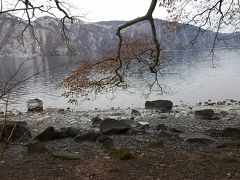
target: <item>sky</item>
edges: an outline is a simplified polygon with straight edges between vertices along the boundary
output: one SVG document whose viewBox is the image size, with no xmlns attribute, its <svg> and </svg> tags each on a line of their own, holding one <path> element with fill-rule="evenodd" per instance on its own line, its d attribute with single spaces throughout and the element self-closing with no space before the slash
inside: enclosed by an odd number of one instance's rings
<svg viewBox="0 0 240 180">
<path fill-rule="evenodd" d="M 141 16 L 145 15 L 151 3 L 151 0 L 60 0 L 60 2 L 65 2 L 66 9 L 70 9 L 71 15 L 75 15 L 80 16 L 84 15 L 85 18 L 81 20 L 89 22 L 105 21 L 114 20 L 130 20 L 135 18 Z M 3 0 L 3 10 L 11 9 L 15 7 L 15 5 L 18 4 L 17 8 L 24 8 L 23 3 L 17 3 L 19 0 Z M 48 0 L 31 0 L 32 4 L 36 6 L 44 5 L 44 7 L 55 6 L 54 1 Z M 154 18 L 164 19 L 167 14 L 164 9 L 157 6 L 153 14 Z M 23 11 L 12 12 L 13 14 L 25 19 L 27 14 L 23 15 Z M 51 12 L 61 18 L 63 14 L 61 14 L 55 9 L 51 9 Z M 39 17 L 45 15 L 39 12 L 35 11 L 36 16 Z M 68 7 L 70 3 L 70 8 Z"/>
<path fill-rule="evenodd" d="M 151 1 L 152 0 L 76 0 L 68 0 L 74 7 L 78 7 L 80 9 L 74 11 L 73 10 L 74 14 L 82 15 L 78 13 L 81 12 L 86 13 L 86 21 L 94 22 L 98 21 L 111 20 L 130 20 L 135 18 L 139 16 L 145 15 L 150 5 Z M 155 18 L 163 18 L 167 15 L 165 14 L 163 9 L 156 7 L 156 8 L 153 15 Z"/>
</svg>

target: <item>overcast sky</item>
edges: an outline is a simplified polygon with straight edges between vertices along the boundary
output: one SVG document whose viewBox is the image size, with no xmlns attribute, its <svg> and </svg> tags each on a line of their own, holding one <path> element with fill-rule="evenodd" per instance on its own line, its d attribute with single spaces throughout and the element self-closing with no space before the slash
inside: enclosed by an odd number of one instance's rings
<svg viewBox="0 0 240 180">
<path fill-rule="evenodd" d="M 70 11 L 72 15 L 77 15 L 82 16 L 80 15 L 86 14 L 83 20 L 91 22 L 101 21 L 118 20 L 130 20 L 135 18 L 141 16 L 145 15 L 151 3 L 151 0 L 61 0 L 61 2 L 65 2 L 71 5 Z M 17 8 L 23 8 L 25 7 L 23 3 L 18 3 L 18 0 L 3 0 L 3 10 L 14 8 L 17 3 Z M 50 7 L 56 6 L 55 5 L 54 1 L 46 0 L 30 0 L 35 6 L 39 6 L 44 5 L 45 8 Z M 166 11 L 158 6 L 157 6 L 153 14 L 154 18 L 164 19 L 166 16 Z M 13 14 L 26 19 L 26 14 L 23 13 L 23 11 L 16 11 L 18 12 L 13 12 Z M 51 13 L 52 12 L 60 18 L 64 15 L 60 13 L 55 9 L 51 9 Z M 48 14 L 45 13 L 40 13 L 40 11 L 35 11 L 35 15 L 38 17 Z M 69 9 L 68 5 L 64 4 L 67 9 Z"/>
<path fill-rule="evenodd" d="M 129 20 L 145 14 L 151 2 L 151 0 L 76 0 L 69 0 L 74 6 L 79 8 L 83 10 L 81 11 L 87 13 L 87 21 L 94 21 L 115 20 Z M 161 8 L 157 7 L 154 13 L 154 17 L 157 18 L 164 18 L 165 14 Z"/>
</svg>

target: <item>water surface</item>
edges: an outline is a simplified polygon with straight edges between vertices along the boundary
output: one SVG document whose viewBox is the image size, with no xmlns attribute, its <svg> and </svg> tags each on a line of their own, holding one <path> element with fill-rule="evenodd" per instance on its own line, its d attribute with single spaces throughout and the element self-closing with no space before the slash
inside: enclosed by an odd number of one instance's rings
<svg viewBox="0 0 240 180">
<path fill-rule="evenodd" d="M 23 83 L 21 87 L 14 91 L 14 102 L 9 106 L 22 111 L 26 111 L 26 100 L 36 98 L 43 99 L 45 107 L 59 107 L 64 108 L 69 107 L 80 110 L 87 110 L 96 108 L 103 109 L 114 107 L 143 107 L 146 100 L 161 99 L 167 99 L 172 100 L 176 105 L 182 101 L 187 104 L 193 104 L 197 102 L 211 100 L 215 101 L 227 99 L 231 99 L 240 100 L 240 50 L 218 50 L 214 53 L 221 59 L 214 61 L 214 68 L 212 61 L 203 61 L 207 58 L 199 58 L 207 56 L 208 52 L 192 51 L 177 51 L 171 53 L 171 60 L 162 62 L 164 76 L 158 79 L 168 94 L 161 95 L 156 91 L 148 96 L 149 91 L 146 85 L 149 80 L 146 76 L 143 81 L 138 79 L 135 87 L 129 88 L 130 92 L 127 91 L 100 95 L 93 99 L 83 101 L 79 100 L 77 107 L 66 102 L 69 101 L 62 96 L 63 90 L 55 87 L 75 66 L 68 64 L 68 63 L 79 59 L 79 57 L 68 57 L 64 56 L 58 57 L 41 57 L 33 58 L 25 62 L 24 66 L 14 79 L 19 82 L 25 77 L 36 72 L 40 72 L 47 68 L 51 70 L 45 71 Z M 0 83 L 4 84 L 18 68 L 22 61 L 16 58 L 1 58 L 0 63 Z"/>
</svg>

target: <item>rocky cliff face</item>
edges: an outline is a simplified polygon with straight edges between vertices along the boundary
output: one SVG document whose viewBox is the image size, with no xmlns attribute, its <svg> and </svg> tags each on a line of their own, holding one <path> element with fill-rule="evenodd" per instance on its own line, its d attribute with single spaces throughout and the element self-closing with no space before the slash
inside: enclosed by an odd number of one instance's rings
<svg viewBox="0 0 240 180">
<path fill-rule="evenodd" d="M 27 24 L 27 22 L 15 16 L 8 14 L 0 14 L 0 56 L 18 56 L 16 57 L 39 55 L 64 55 L 72 53 L 79 55 L 83 58 L 95 58 L 101 56 L 103 56 L 116 45 L 117 41 L 115 34 L 117 26 L 125 22 L 115 21 L 92 23 L 86 23 L 77 19 L 73 24 L 67 22 L 65 31 L 68 38 L 69 38 L 66 42 L 62 35 L 62 24 L 58 19 L 50 17 L 42 17 L 32 22 L 34 29 L 28 28 L 22 33 Z M 187 25 L 172 32 L 166 31 L 166 21 L 156 19 L 156 25 L 157 33 L 159 41 L 168 49 L 186 49 L 191 48 L 200 49 L 211 48 L 215 33 L 211 31 L 200 32 L 196 41 L 194 38 L 198 32 L 198 27 Z M 239 46 L 240 42 L 240 33 L 233 34 L 220 34 L 217 43 L 217 47 L 235 46 Z M 143 34 L 150 34 L 150 27 L 148 22 L 143 22 L 127 29 L 124 32 L 125 37 L 131 37 L 133 38 Z M 188 43 L 194 40 L 194 44 Z M 182 25 L 178 24 L 175 26 L 179 27 Z"/>
</svg>

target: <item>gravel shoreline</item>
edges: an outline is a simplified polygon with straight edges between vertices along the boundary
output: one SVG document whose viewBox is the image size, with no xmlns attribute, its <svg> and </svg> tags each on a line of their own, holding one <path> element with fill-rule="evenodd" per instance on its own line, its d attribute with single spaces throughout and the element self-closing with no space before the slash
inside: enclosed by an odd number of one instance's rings
<svg viewBox="0 0 240 180">
<path fill-rule="evenodd" d="M 134 159 L 126 161 L 112 159 L 110 155 L 111 151 L 104 149 L 100 143 L 89 141 L 77 142 L 72 138 L 67 138 L 43 142 L 50 152 L 41 154 L 31 154 L 27 153 L 26 143 L 15 143 L 10 144 L 3 158 L 4 164 L 0 164 L 0 176 L 4 179 L 16 179 L 20 176 L 25 179 L 132 179 L 225 179 L 231 177 L 238 179 L 240 178 L 240 160 L 239 141 L 234 141 L 238 147 L 219 148 L 219 143 L 231 142 L 228 138 L 222 137 L 215 137 L 216 142 L 211 144 L 199 143 L 189 143 L 180 138 L 180 134 L 176 134 L 166 131 L 155 131 L 156 126 L 160 124 L 183 131 L 184 133 L 193 132 L 198 132 L 202 133 L 210 129 L 217 129 L 222 130 L 227 127 L 240 128 L 240 104 L 224 105 L 206 106 L 202 105 L 192 106 L 183 105 L 179 106 L 174 106 L 170 113 L 161 113 L 157 111 L 142 109 L 135 109 L 141 114 L 133 116 L 131 108 L 88 111 L 78 111 L 62 110 L 55 108 L 36 113 L 23 113 L 20 115 L 11 116 L 8 120 L 23 121 L 27 122 L 34 137 L 50 126 L 59 129 L 63 127 L 74 127 L 80 130 L 86 129 L 95 131 L 99 129 L 92 127 L 92 120 L 94 117 L 107 118 L 112 118 L 118 120 L 124 120 L 131 123 L 135 130 L 138 122 L 148 122 L 150 127 L 142 133 L 130 132 L 122 134 L 111 134 L 107 136 L 113 140 L 116 149 L 126 148 L 134 154 Z M 222 118 L 209 120 L 194 117 L 194 112 L 201 109 L 213 109 L 215 113 Z M 74 161 L 65 160 L 52 158 L 52 153 L 57 151 L 68 152 L 73 154 L 77 153 L 79 159 Z M 0 120 L 4 120 L 1 116 Z"/>
<path fill-rule="evenodd" d="M 49 126 L 53 126 L 57 129 L 63 127 L 74 127 L 80 129 L 92 129 L 92 120 L 94 117 L 107 118 L 112 118 L 118 120 L 125 120 L 132 121 L 132 124 L 135 125 L 139 122 L 148 122 L 150 126 L 150 129 L 154 127 L 159 124 L 164 124 L 168 126 L 182 130 L 186 132 L 191 131 L 197 131 L 202 132 L 208 129 L 222 129 L 226 127 L 235 127 L 240 128 L 240 105 L 232 105 L 210 106 L 192 106 L 183 105 L 179 106 L 174 106 L 170 113 L 161 113 L 157 111 L 152 110 L 140 109 L 134 109 L 140 112 L 140 116 L 135 116 L 133 120 L 132 110 L 131 108 L 121 109 L 120 108 L 114 109 L 103 110 L 85 111 L 73 111 L 69 110 L 61 111 L 57 108 L 53 108 L 47 109 L 41 112 L 34 113 L 28 112 L 22 113 L 19 115 L 9 117 L 8 120 L 19 121 L 26 121 L 29 125 L 32 130 L 36 133 L 48 127 Z M 215 113 L 220 115 L 222 112 L 225 113 L 222 117 L 216 120 L 207 120 L 196 118 L 195 119 L 194 112 L 201 109 L 213 109 Z M 4 120 L 3 115 L 0 120 Z"/>
</svg>

